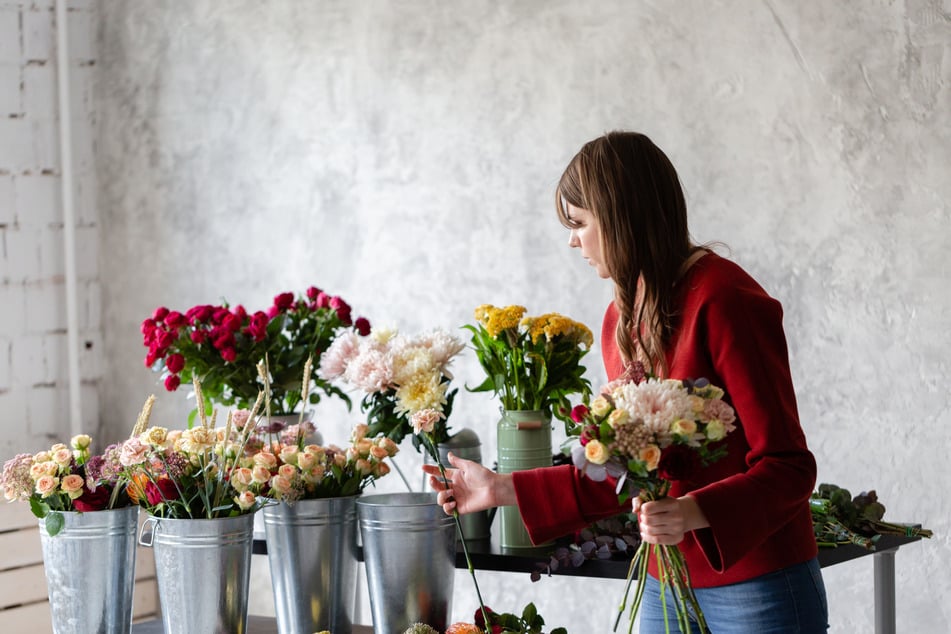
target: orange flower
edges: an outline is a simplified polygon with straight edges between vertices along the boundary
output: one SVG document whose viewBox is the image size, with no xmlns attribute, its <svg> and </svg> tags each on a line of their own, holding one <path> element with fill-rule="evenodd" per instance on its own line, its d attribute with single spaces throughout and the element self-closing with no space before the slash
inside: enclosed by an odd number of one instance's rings
<svg viewBox="0 0 951 634">
<path fill-rule="evenodd" d="M 127 486 L 126 491 L 131 501 L 135 504 L 139 504 L 140 500 L 145 498 L 145 486 L 149 480 L 147 475 L 143 473 L 135 473 L 131 478 Z"/>
<path fill-rule="evenodd" d="M 449 626 L 445 634 L 485 634 L 474 624 L 461 622 L 457 622 Z"/>
</svg>

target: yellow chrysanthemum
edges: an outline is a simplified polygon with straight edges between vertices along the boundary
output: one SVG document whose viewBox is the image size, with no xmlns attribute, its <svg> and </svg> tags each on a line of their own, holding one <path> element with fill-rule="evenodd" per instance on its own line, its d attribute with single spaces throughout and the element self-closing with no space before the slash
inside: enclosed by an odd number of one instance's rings
<svg viewBox="0 0 951 634">
<path fill-rule="evenodd" d="M 491 337 L 495 338 L 504 330 L 517 328 L 523 315 L 526 311 L 525 307 L 517 305 L 512 305 L 501 308 L 486 304 L 478 307 L 475 312 L 475 317 L 482 325 Z"/>
</svg>

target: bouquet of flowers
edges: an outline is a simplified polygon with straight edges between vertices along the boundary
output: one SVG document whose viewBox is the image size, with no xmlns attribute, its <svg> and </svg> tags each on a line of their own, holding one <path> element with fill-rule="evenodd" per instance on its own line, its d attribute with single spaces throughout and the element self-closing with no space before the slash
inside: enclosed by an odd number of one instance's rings
<svg viewBox="0 0 951 634">
<path fill-rule="evenodd" d="M 239 426 L 234 416 L 230 415 L 224 427 L 215 427 L 215 411 L 210 418 L 205 415 L 200 384 L 196 381 L 195 386 L 199 407 L 200 425 L 184 430 L 173 430 L 148 424 L 155 396 L 147 400 L 130 437 L 119 449 L 119 461 L 129 482 L 127 489 L 129 497 L 152 516 L 175 519 L 211 519 L 235 516 L 256 511 L 262 505 L 253 492 L 239 489 L 241 462 L 254 425 Z M 254 421 L 264 396 L 260 395 L 247 419 Z"/>
<path fill-rule="evenodd" d="M 206 411 L 215 403 L 249 410 L 264 384 L 256 366 L 263 361 L 271 386 L 263 409 L 268 414 L 293 414 L 304 399 L 301 388 L 301 379 L 306 359 L 319 357 L 341 332 L 369 333 L 370 324 L 364 317 L 353 319 L 350 306 L 340 297 L 330 295 L 315 287 L 309 287 L 305 294 L 296 298 L 291 292 L 279 293 L 268 310 L 249 313 L 243 306 L 213 305 L 196 305 L 183 313 L 160 306 L 142 325 L 143 343 L 148 349 L 145 365 L 163 373 L 166 390 L 175 391 L 182 382 L 200 381 L 204 389 Z M 349 404 L 349 400 L 342 391 L 314 374 L 309 378 L 325 395 L 342 397 Z M 311 404 L 319 402 L 321 395 L 313 390 L 308 397 Z"/>
<path fill-rule="evenodd" d="M 447 419 L 451 412 L 454 398 L 458 390 L 448 388 L 452 378 L 449 366 L 454 357 L 464 348 L 464 344 L 442 329 L 410 337 L 393 330 L 373 329 L 367 337 L 350 331 L 339 337 L 322 356 L 318 373 L 325 381 L 340 380 L 363 391 L 362 410 L 367 416 L 368 427 L 367 436 L 374 437 L 381 433 L 398 444 L 414 430 L 410 420 L 413 414 L 426 409 L 439 413 L 439 421 L 432 431 L 434 442 L 439 443 L 449 439 Z M 413 435 L 414 447 L 419 451 L 420 439 Z"/>
<path fill-rule="evenodd" d="M 483 383 L 469 390 L 474 392 L 491 391 L 500 399 L 504 410 L 541 410 L 569 424 L 570 405 L 567 396 L 581 392 L 583 400 L 590 396 L 590 384 L 583 376 L 586 368 L 579 363 L 593 343 L 592 333 L 585 325 L 555 313 L 546 314 L 536 317 L 525 317 L 525 307 L 515 305 L 500 308 L 490 305 L 481 305 L 475 311 L 476 324 L 462 326 L 472 333 L 472 343 L 487 377 Z"/>
<path fill-rule="evenodd" d="M 51 537 L 62 531 L 64 521 L 61 511 L 89 512 L 128 506 L 131 502 L 125 492 L 125 483 L 120 476 L 119 447 L 111 444 L 101 455 L 93 455 L 90 450 L 93 440 L 87 435 L 81 434 L 72 438 L 69 447 L 61 443 L 54 444 L 49 450 L 34 454 L 19 454 L 5 462 L 0 480 L 5 499 L 10 502 L 17 500 L 29 501 L 32 512 L 39 518 L 46 518 L 46 530 Z"/>
<path fill-rule="evenodd" d="M 932 530 L 913 525 L 892 523 L 884 521 L 885 508 L 879 499 L 875 490 L 860 493 L 853 498 L 849 490 L 833 484 L 822 483 L 810 497 L 810 508 L 813 520 L 814 533 L 819 547 L 834 547 L 840 544 L 854 544 L 873 551 L 881 535 L 892 535 L 931 538 L 933 534 Z"/>
<path fill-rule="evenodd" d="M 641 367 L 640 382 L 613 383 L 588 405 L 579 405 L 571 412 L 581 438 L 571 452 L 574 465 L 592 480 L 601 481 L 609 475 L 617 479 L 619 498 L 622 502 L 635 494 L 646 503 L 666 497 L 672 481 L 686 479 L 702 467 L 724 456 L 727 448 L 721 442 L 734 428 L 735 414 L 731 406 L 722 400 L 724 391 L 702 378 L 696 381 L 646 378 Z M 628 580 L 615 629 L 625 609 L 634 571 L 638 580 L 630 613 L 631 628 L 643 595 L 649 555 L 656 559 L 662 596 L 670 586 L 676 598 L 675 607 L 681 631 L 690 631 L 688 613 L 695 615 L 702 631 L 706 631 L 706 624 L 692 588 L 685 560 L 677 545 L 657 545 L 644 542 L 639 546 L 631 563 Z"/>
<path fill-rule="evenodd" d="M 372 438 L 367 437 L 368 425 L 361 424 L 354 427 L 350 446 L 344 450 L 333 445 L 325 447 L 303 443 L 310 430 L 293 425 L 284 429 L 275 435 L 270 433 L 267 426 L 260 426 L 246 446 L 245 455 L 240 461 L 242 466 L 234 472 L 233 483 L 242 496 L 247 490 L 256 495 L 293 504 L 296 500 L 352 496 L 360 493 L 369 485 L 389 473 L 390 469 L 384 459 L 392 457 L 399 451 L 396 443 L 382 435 Z M 234 418 L 244 425 L 248 411 L 238 411 Z M 312 423 L 302 423 L 306 427 Z"/>
</svg>

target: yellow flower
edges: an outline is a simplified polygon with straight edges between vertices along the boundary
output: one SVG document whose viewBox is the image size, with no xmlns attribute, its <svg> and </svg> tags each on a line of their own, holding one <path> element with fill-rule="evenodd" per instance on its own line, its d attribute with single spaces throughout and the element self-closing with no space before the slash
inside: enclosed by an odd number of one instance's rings
<svg viewBox="0 0 951 634">
<path fill-rule="evenodd" d="M 446 402 L 446 392 L 447 384 L 441 381 L 441 376 L 438 372 L 418 375 L 411 381 L 400 386 L 396 391 L 397 406 L 396 413 L 415 412 L 426 409 L 441 411 Z"/>
<path fill-rule="evenodd" d="M 475 317 L 482 325 L 491 337 L 495 338 L 504 330 L 517 328 L 523 315 L 526 311 L 525 307 L 516 305 L 512 305 L 502 308 L 498 308 L 491 305 L 481 305 L 475 311 Z"/>
<path fill-rule="evenodd" d="M 149 428 L 140 435 L 140 441 L 144 444 L 148 444 L 157 447 L 163 446 L 166 441 L 168 434 L 167 428 L 154 426 Z"/>
<path fill-rule="evenodd" d="M 182 431 L 181 442 L 182 448 L 186 453 L 193 454 L 201 454 L 215 446 L 217 439 L 214 430 L 202 427 L 196 427 L 191 429 Z"/>
<path fill-rule="evenodd" d="M 606 446 L 599 441 L 594 439 L 589 441 L 585 446 L 585 456 L 588 461 L 594 464 L 601 465 L 607 461 L 609 457 L 609 452 Z"/>
</svg>

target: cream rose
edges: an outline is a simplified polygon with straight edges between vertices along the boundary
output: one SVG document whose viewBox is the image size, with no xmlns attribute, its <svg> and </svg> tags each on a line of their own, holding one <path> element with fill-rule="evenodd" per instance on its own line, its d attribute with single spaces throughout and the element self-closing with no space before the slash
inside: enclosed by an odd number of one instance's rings
<svg viewBox="0 0 951 634">
<path fill-rule="evenodd" d="M 75 450 L 82 451 L 88 449 L 92 441 L 90 436 L 84 434 L 80 434 L 75 436 L 71 440 L 71 445 Z"/>
<path fill-rule="evenodd" d="M 59 465 L 64 467 L 69 465 L 72 461 L 73 457 L 72 451 L 64 447 L 65 448 L 58 449 L 52 453 L 52 460 Z"/>
<path fill-rule="evenodd" d="M 657 468 L 661 455 L 661 450 L 657 445 L 651 444 L 639 450 L 639 459 L 644 462 L 647 470 L 652 471 Z"/>
<path fill-rule="evenodd" d="M 77 474 L 69 474 L 62 479 L 61 484 L 62 489 L 71 499 L 75 499 L 79 497 L 83 494 L 83 489 L 84 481 L 82 477 Z"/>
<path fill-rule="evenodd" d="M 255 496 L 251 491 L 245 490 L 233 499 L 242 511 L 246 511 L 253 507 L 257 501 Z"/>
<path fill-rule="evenodd" d="M 287 478 L 281 475 L 274 475 L 269 482 L 272 497 L 283 497 L 288 495 L 292 489 L 291 481 Z"/>
<path fill-rule="evenodd" d="M 585 446 L 585 458 L 590 462 L 594 464 L 601 465 L 607 461 L 609 457 L 609 452 L 606 446 L 598 440 L 589 440 Z"/>
<path fill-rule="evenodd" d="M 262 484 L 267 483 L 271 477 L 270 471 L 265 466 L 257 465 L 252 468 L 252 483 Z"/>
<path fill-rule="evenodd" d="M 611 411 L 612 406 L 609 400 L 603 396 L 598 396 L 590 403 L 590 410 L 596 417 L 601 417 L 607 414 Z"/>
<path fill-rule="evenodd" d="M 671 424 L 670 433 L 685 436 L 689 436 L 695 433 L 697 429 L 697 424 L 693 421 L 685 419 L 678 419 Z"/>
<path fill-rule="evenodd" d="M 268 469 L 274 468 L 277 464 L 277 458 L 271 452 L 263 451 L 254 455 L 254 461 L 255 465 L 264 467 Z"/>
<path fill-rule="evenodd" d="M 724 439 L 727 433 L 725 426 L 720 420 L 711 420 L 706 426 L 705 432 L 708 439 L 715 442 Z"/>
<path fill-rule="evenodd" d="M 629 413 L 623 409 L 616 409 L 608 416 L 608 423 L 613 428 L 628 423 L 630 419 Z"/>
<path fill-rule="evenodd" d="M 50 475 L 44 475 L 36 481 L 36 492 L 45 498 L 54 493 L 59 483 L 59 479 Z"/>
<path fill-rule="evenodd" d="M 239 468 L 232 471 L 231 477 L 231 481 L 236 490 L 240 492 L 243 492 L 249 488 L 253 481 L 253 475 L 251 469 L 245 468 Z"/>
<path fill-rule="evenodd" d="M 140 439 L 144 444 L 148 444 L 157 447 L 162 447 L 165 445 L 168 435 L 168 429 L 163 427 L 153 426 L 148 429 L 140 435 Z"/>
</svg>

